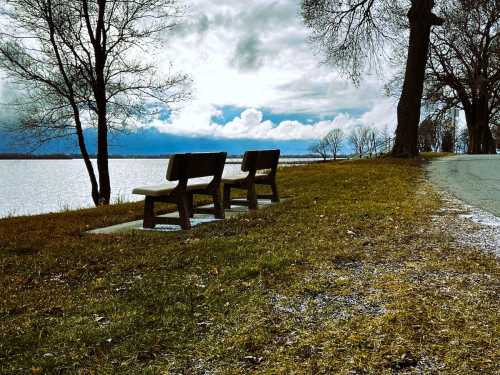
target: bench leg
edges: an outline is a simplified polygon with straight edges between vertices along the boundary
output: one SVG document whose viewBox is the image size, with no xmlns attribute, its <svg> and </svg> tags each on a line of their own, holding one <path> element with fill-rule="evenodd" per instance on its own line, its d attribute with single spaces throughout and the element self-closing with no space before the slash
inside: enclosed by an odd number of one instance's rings
<svg viewBox="0 0 500 375">
<path fill-rule="evenodd" d="M 230 209 L 231 207 L 230 197 L 231 193 L 231 186 L 226 184 L 224 184 L 223 191 L 223 205 L 224 209 Z"/>
<path fill-rule="evenodd" d="M 194 195 L 191 193 L 189 193 L 188 196 L 188 203 L 189 217 L 192 218 L 194 217 L 194 202 L 193 204 Z"/>
<path fill-rule="evenodd" d="M 256 210 L 258 207 L 257 197 L 256 193 L 255 184 L 251 184 L 248 188 L 247 192 L 247 196 L 248 206 L 250 210 Z"/>
<path fill-rule="evenodd" d="M 151 197 L 146 197 L 145 199 L 144 212 L 143 224 L 143 228 L 153 229 L 155 227 L 154 220 L 154 199 Z"/>
<path fill-rule="evenodd" d="M 221 199 L 220 191 L 217 191 L 213 196 L 214 210 L 215 218 L 220 219 L 224 219 L 225 217 L 224 209 L 222 204 Z"/>
<path fill-rule="evenodd" d="M 180 223 L 181 228 L 184 230 L 190 229 L 191 227 L 189 216 L 190 212 L 189 211 L 189 199 L 187 195 L 183 194 L 178 200 L 177 206 L 178 206 L 179 217 Z"/>
<path fill-rule="evenodd" d="M 277 188 L 276 182 L 274 182 L 271 184 L 272 194 L 273 196 L 271 200 L 273 202 L 279 202 L 280 200 Z"/>
</svg>

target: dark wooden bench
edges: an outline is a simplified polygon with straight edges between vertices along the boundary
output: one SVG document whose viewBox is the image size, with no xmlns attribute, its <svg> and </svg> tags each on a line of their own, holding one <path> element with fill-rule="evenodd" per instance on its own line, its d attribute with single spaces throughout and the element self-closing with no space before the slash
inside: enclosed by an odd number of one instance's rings
<svg viewBox="0 0 500 375">
<path fill-rule="evenodd" d="M 216 218 L 223 219 L 224 215 L 220 193 L 220 187 L 221 179 L 227 154 L 224 152 L 219 153 L 194 153 L 176 154 L 171 157 L 168 166 L 166 177 L 167 181 L 178 181 L 177 185 L 167 184 L 152 186 L 140 187 L 133 190 L 133 194 L 144 195 L 145 199 L 143 228 L 154 228 L 156 224 L 175 224 L 180 225 L 182 229 L 190 229 L 191 225 L 190 220 L 194 213 L 205 213 L 214 214 Z M 154 202 L 167 202 L 176 204 L 179 212 L 179 218 L 159 217 L 154 214 Z M 193 204 L 193 197 L 196 194 L 212 196 L 214 208 L 196 208 Z M 211 181 L 204 183 L 189 183 L 190 178 L 212 177 Z"/>
<path fill-rule="evenodd" d="M 270 199 L 274 202 L 279 202 L 279 197 L 276 182 L 276 175 L 280 154 L 280 150 L 263 150 L 261 151 L 249 151 L 245 152 L 242 163 L 241 170 L 244 174 L 236 176 L 227 177 L 223 178 L 224 190 L 224 208 L 230 208 L 232 204 L 247 206 L 251 209 L 257 209 L 257 198 Z M 231 189 L 242 189 L 247 191 L 247 200 L 231 200 Z M 261 195 L 257 195 L 256 190 L 256 185 L 269 185 L 273 194 Z"/>
</svg>

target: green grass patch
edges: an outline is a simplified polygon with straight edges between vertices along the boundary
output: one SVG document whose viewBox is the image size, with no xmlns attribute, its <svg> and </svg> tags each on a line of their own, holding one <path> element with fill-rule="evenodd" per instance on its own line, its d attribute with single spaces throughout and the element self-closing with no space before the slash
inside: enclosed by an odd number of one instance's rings
<svg viewBox="0 0 500 375">
<path fill-rule="evenodd" d="M 355 374 L 430 373 L 496 373 L 499 360 L 499 259 L 475 249 L 456 248 L 451 238 L 433 225 L 431 218 L 442 204 L 425 182 L 420 162 L 387 159 L 323 163 L 279 170 L 280 193 L 291 198 L 275 206 L 244 216 L 198 227 L 188 232 L 166 233 L 133 232 L 129 234 L 97 236 L 83 234 L 86 230 L 140 218 L 143 204 L 121 204 L 108 207 L 32 217 L 11 218 L 0 221 L 0 372 L 7 374 L 80 374 L 327 373 Z"/>
</svg>

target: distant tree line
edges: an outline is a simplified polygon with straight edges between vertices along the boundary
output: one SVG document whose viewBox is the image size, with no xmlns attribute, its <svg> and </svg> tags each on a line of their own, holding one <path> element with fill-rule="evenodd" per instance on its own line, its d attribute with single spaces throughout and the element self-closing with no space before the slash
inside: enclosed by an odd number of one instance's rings
<svg viewBox="0 0 500 375">
<path fill-rule="evenodd" d="M 30 159 L 38 160 L 57 160 L 61 159 L 70 160 L 74 158 L 74 156 L 65 154 L 51 154 L 45 155 L 41 154 L 19 153 L 0 153 L 0 160 L 32 160 Z"/>
<path fill-rule="evenodd" d="M 346 141 L 353 148 L 354 154 L 361 158 L 366 155 L 370 157 L 389 152 L 391 145 L 391 138 L 389 137 L 387 129 L 380 131 L 378 129 L 366 126 L 359 126 L 354 128 L 347 134 L 342 129 L 336 128 L 332 130 L 325 136 L 311 145 L 309 149 L 311 153 L 318 155 L 325 160 L 330 158 L 336 160 L 342 148 L 346 146 Z"/>
<path fill-rule="evenodd" d="M 334 128 L 336 129 L 331 130 L 328 134 L 318 141 L 312 144 L 309 148 L 310 152 L 319 156 L 326 160 L 331 157 L 336 160 L 344 142 L 345 136 L 343 130 L 339 128 Z"/>
</svg>

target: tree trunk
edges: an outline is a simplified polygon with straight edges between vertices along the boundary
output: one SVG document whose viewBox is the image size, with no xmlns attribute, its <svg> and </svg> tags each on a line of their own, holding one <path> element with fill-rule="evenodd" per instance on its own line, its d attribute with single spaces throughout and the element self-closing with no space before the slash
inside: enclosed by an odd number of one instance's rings
<svg viewBox="0 0 500 375">
<path fill-rule="evenodd" d="M 97 116 L 97 162 L 99 174 L 99 190 L 100 205 L 106 205 L 110 203 L 110 199 L 111 191 L 109 171 L 108 140 L 107 106 L 106 90 L 104 82 L 104 76 L 99 73 L 97 75 L 97 83 L 94 89 L 94 94 L 96 98 Z"/>
<path fill-rule="evenodd" d="M 492 136 L 491 131 L 488 126 L 488 123 L 484 124 L 476 123 L 468 127 L 469 137 L 469 141 L 468 154 L 496 154 L 496 147 L 495 142 Z"/>
<path fill-rule="evenodd" d="M 466 119 L 469 135 L 469 143 L 468 154 L 496 154 L 496 145 L 489 126 L 489 104 L 486 96 L 482 96 L 479 98 L 475 98 L 472 103 L 464 107 L 465 109 Z"/>
<path fill-rule="evenodd" d="M 434 5 L 433 0 L 412 0 L 412 5 L 408 15 L 410 26 L 410 35 L 407 62 L 404 82 L 400 99 L 397 109 L 398 122 L 396 132 L 396 136 L 393 151 L 393 156 L 400 157 L 413 157 L 418 155 L 418 127 L 420 120 L 421 103 L 430 38 L 430 30 L 433 25 L 441 25 L 444 21 L 431 12 Z"/>
<path fill-rule="evenodd" d="M 78 142 L 81 154 L 83 159 L 90 179 L 91 185 L 91 193 L 92 199 L 95 205 L 98 206 L 100 201 L 99 193 L 99 189 L 98 185 L 93 166 L 91 162 L 90 157 L 87 150 L 81 125 L 78 120 L 76 126 Z"/>
<path fill-rule="evenodd" d="M 110 203 L 111 188 L 110 183 L 108 155 L 108 141 L 107 139 L 108 133 L 106 113 L 103 114 L 99 113 L 98 123 L 97 156 L 97 162 L 99 174 L 99 205 L 106 205 Z"/>
<path fill-rule="evenodd" d="M 104 17 L 106 5 L 106 0 L 99 0 L 98 3 L 99 8 L 98 13 L 98 17 L 94 40 L 95 66 L 96 79 L 93 88 L 96 101 L 97 117 L 97 160 L 99 175 L 99 185 L 100 189 L 99 194 L 100 200 L 99 205 L 106 205 L 110 203 L 111 188 L 110 183 L 108 156 L 108 134 L 107 111 L 107 99 L 105 73 L 106 59 L 106 53 L 107 31 L 104 26 Z"/>
<path fill-rule="evenodd" d="M 496 125 L 496 134 L 495 138 L 496 144 L 496 149 L 499 149 L 500 147 L 500 125 Z"/>
</svg>

